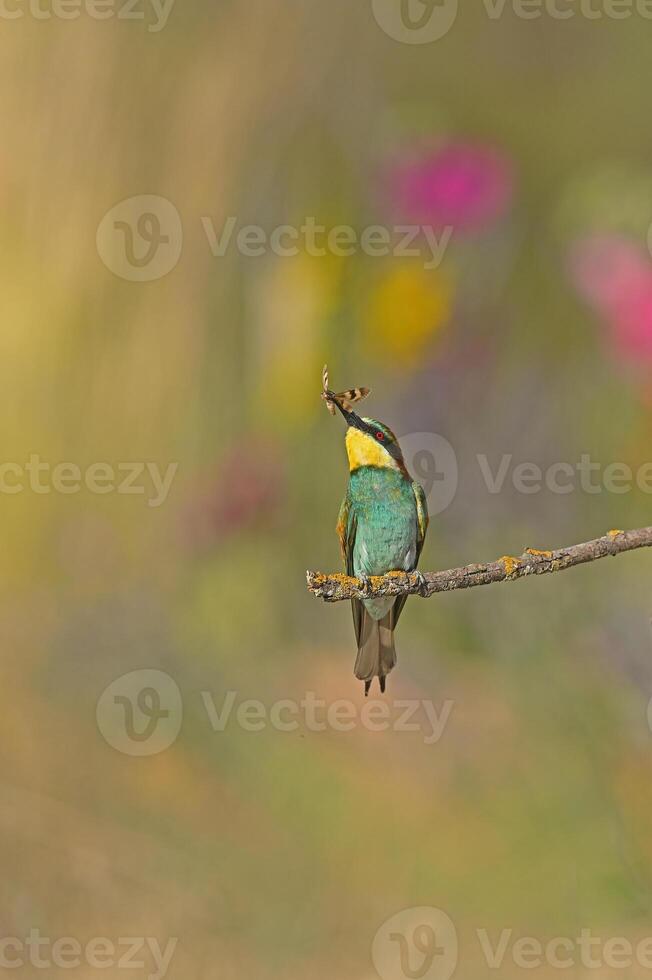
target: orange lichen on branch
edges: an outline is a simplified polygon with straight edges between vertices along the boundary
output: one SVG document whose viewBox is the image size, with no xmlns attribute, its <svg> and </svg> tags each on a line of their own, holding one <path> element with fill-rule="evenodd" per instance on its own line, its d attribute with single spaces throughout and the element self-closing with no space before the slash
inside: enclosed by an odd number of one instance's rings
<svg viewBox="0 0 652 980">
<path fill-rule="evenodd" d="M 652 526 L 628 531 L 612 530 L 600 538 L 552 551 L 541 551 L 528 548 L 520 558 L 506 555 L 496 561 L 485 564 L 479 563 L 422 575 L 395 570 L 364 583 L 340 573 L 329 575 L 317 572 L 307 572 L 308 589 L 329 603 L 354 598 L 378 598 L 403 595 L 419 595 L 425 598 L 439 593 L 558 572 L 610 556 L 614 557 L 638 549 L 652 547 Z"/>
<path fill-rule="evenodd" d="M 512 556 L 502 556 L 498 561 L 504 565 L 507 579 L 508 578 L 513 575 L 518 568 L 521 560 Z"/>
</svg>

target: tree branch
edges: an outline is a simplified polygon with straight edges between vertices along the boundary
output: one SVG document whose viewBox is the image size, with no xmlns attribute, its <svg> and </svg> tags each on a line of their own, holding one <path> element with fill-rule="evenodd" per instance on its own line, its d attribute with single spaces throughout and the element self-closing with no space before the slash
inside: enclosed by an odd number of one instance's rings
<svg viewBox="0 0 652 980">
<path fill-rule="evenodd" d="M 591 541 L 552 551 L 540 551 L 527 548 L 521 557 L 505 556 L 493 562 L 472 565 L 423 575 L 423 588 L 415 573 L 391 572 L 384 576 L 370 578 L 371 586 L 367 591 L 358 579 L 339 574 L 326 575 L 318 572 L 307 572 L 308 590 L 329 603 L 354 598 L 376 598 L 414 594 L 427 598 L 437 593 L 514 580 L 530 575 L 538 575 L 556 572 L 606 557 L 645 547 L 652 547 L 652 527 L 627 531 L 611 531 L 603 537 Z"/>
</svg>

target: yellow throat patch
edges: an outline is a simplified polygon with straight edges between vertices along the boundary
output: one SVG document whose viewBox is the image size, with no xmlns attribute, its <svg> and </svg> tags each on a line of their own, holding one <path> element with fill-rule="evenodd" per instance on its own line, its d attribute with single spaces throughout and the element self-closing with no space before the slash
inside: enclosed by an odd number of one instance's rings
<svg viewBox="0 0 652 980">
<path fill-rule="evenodd" d="M 350 472 L 361 467 L 368 466 L 400 470 L 397 462 L 374 437 L 353 427 L 347 429 L 345 440 Z"/>
</svg>

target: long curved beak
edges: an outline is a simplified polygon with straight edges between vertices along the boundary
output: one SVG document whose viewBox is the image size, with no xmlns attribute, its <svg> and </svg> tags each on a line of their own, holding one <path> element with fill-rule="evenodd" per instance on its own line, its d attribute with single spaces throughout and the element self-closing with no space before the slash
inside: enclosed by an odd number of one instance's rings
<svg viewBox="0 0 652 980">
<path fill-rule="evenodd" d="M 337 398 L 330 391 L 326 394 L 334 396 L 330 400 L 336 407 L 343 416 L 349 427 L 362 428 L 363 424 L 362 419 L 357 414 L 352 411 L 345 409 Z"/>
</svg>

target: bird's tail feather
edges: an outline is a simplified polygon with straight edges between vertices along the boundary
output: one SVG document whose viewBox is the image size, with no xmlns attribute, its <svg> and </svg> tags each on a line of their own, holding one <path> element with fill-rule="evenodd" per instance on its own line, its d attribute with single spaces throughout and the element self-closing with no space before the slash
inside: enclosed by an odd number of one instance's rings
<svg viewBox="0 0 652 980">
<path fill-rule="evenodd" d="M 394 639 L 393 608 L 388 612 L 382 620 L 375 620 L 364 608 L 363 613 L 358 652 L 354 669 L 355 676 L 365 682 L 365 694 L 368 694 L 373 678 L 378 676 L 381 692 L 385 690 L 386 678 L 397 662 Z"/>
</svg>

